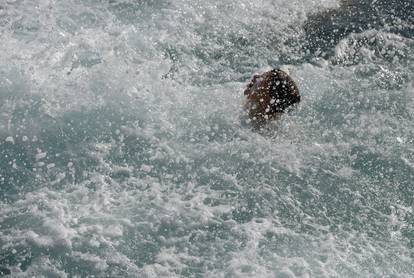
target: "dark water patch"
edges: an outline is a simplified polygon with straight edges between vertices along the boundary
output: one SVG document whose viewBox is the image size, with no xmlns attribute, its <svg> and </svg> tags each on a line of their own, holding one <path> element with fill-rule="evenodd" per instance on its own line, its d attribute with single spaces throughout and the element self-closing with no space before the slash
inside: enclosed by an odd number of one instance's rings
<svg viewBox="0 0 414 278">
<path fill-rule="evenodd" d="M 0 267 L 0 274 L 1 276 L 6 275 L 10 275 L 11 273 L 11 272 L 8 268 L 1 266 Z"/>
<path fill-rule="evenodd" d="M 10 136 L 3 137 L 0 146 L 0 152 L 2 156 L 0 171 L 1 196 L 2 200 L 12 200 L 24 192 L 29 192 L 42 183 L 50 183 L 56 187 L 67 182 L 72 183 L 79 183 L 88 178 L 87 174 L 99 169 L 102 165 L 101 158 L 95 144 L 99 143 L 104 144 L 118 143 L 124 139 L 121 129 L 126 126 L 136 126 L 142 124 L 141 115 L 135 117 L 131 113 L 130 117 L 115 107 L 105 107 L 100 109 L 69 112 L 59 117 L 51 117 L 42 110 L 42 100 L 39 101 L 29 101 L 27 105 L 16 106 L 9 118 Z M 143 153 L 137 149 L 128 153 Z M 134 147 L 140 145 L 133 143 Z"/>
<path fill-rule="evenodd" d="M 33 171 L 33 166 L 35 162 L 34 157 L 29 155 L 25 147 L 20 144 L 8 142 L 4 142 L 0 144 L 0 155 L 2 158 L 0 164 L 0 200 L 6 200 L 10 198 L 10 196 L 14 196 L 25 190 L 28 190 L 35 178 L 35 174 Z"/>
<path fill-rule="evenodd" d="M 370 30 L 364 32 L 351 34 L 337 46 L 338 52 L 335 57 L 331 58 L 334 65 L 341 65 L 350 66 L 360 64 L 370 64 L 373 62 L 385 67 L 392 65 L 396 68 L 399 66 L 405 68 L 411 64 L 413 57 L 414 45 L 412 40 L 402 37 L 395 33 L 383 31 Z"/>
<path fill-rule="evenodd" d="M 407 0 L 400 1 L 398 0 L 387 1 L 383 0 L 375 1 L 357 1 L 347 0 L 341 2 L 340 8 L 326 10 L 309 16 L 308 21 L 304 24 L 305 36 L 303 46 L 304 51 L 308 53 L 313 57 L 320 57 L 327 58 L 334 55 L 334 48 L 340 40 L 352 33 L 360 33 L 366 30 L 386 28 L 392 32 L 399 34 L 408 38 L 412 38 L 414 33 L 414 16 L 412 12 L 414 9 L 413 1 Z"/>
<path fill-rule="evenodd" d="M 12 248 L 8 248 L 1 251 L 3 251 L 0 255 L 0 264 L 4 266 L 8 266 L 10 268 L 4 267 L 0 267 L 0 274 L 6 275 L 11 273 L 11 267 L 19 267 L 21 270 L 26 271 L 30 265 L 33 258 L 33 256 L 40 255 L 35 252 L 33 253 L 29 247 L 25 246 L 15 246 Z M 1 272 L 1 271 L 5 270 L 2 274 Z"/>
</svg>

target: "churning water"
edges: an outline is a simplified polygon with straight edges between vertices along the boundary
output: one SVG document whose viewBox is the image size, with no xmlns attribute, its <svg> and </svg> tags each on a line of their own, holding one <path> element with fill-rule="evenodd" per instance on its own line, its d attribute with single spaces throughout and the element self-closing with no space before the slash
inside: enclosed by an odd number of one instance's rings
<svg viewBox="0 0 414 278">
<path fill-rule="evenodd" d="M 413 0 L 342 1 L 256 0 L 0 0 L 0 274 L 19 277 L 413 277 L 414 273 L 414 35 Z M 287 65 L 302 94 L 302 101 L 298 107 L 261 133 L 241 123 L 244 85 L 256 70 Z"/>
</svg>

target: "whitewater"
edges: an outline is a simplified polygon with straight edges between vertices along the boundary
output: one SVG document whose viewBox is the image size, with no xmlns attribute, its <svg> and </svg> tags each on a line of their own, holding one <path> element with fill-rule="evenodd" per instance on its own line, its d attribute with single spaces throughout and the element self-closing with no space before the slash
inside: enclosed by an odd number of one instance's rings
<svg viewBox="0 0 414 278">
<path fill-rule="evenodd" d="M 329 0 L 300 1 L 266 0 L 0 0 L 0 276 L 13 277 L 396 277 L 414 277 L 414 10 L 412 0 L 343 1 Z M 297 84 L 302 97 L 300 104 L 261 132 L 243 123 L 244 88 L 254 73 L 274 67 L 285 67 Z"/>
</svg>

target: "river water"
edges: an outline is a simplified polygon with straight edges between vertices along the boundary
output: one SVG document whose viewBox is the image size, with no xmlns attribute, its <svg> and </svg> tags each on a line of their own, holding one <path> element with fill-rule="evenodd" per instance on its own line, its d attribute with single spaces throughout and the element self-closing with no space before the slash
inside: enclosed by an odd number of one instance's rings
<svg viewBox="0 0 414 278">
<path fill-rule="evenodd" d="M 412 277 L 414 270 L 414 125 L 414 25 L 412 1 L 329 1 L 239 0 L 1 0 L 0 8 L 0 276 L 23 277 Z M 288 68 L 302 95 L 301 104 L 260 133 L 242 123 L 243 88 L 254 72 L 277 66 Z"/>
</svg>

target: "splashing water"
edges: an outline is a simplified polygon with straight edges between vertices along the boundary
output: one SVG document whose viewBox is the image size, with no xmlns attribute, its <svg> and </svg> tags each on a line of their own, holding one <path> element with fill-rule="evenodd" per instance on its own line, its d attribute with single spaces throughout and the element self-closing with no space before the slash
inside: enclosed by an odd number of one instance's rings
<svg viewBox="0 0 414 278">
<path fill-rule="evenodd" d="M 142 0 L 4 0 L 0 6 L 0 275 L 19 277 L 410 277 L 414 272 L 414 217 L 413 213 L 414 145 L 413 137 L 414 89 L 414 23 L 411 2 L 404 1 L 390 9 L 380 0 L 372 5 L 360 4 L 362 13 L 353 13 L 352 1 L 318 1 Z M 257 69 L 287 65 L 302 94 L 302 101 L 298 108 L 271 125 L 266 134 L 258 133 L 240 123 L 244 85 Z M 315 20 L 329 16 L 333 21 Z"/>
</svg>

